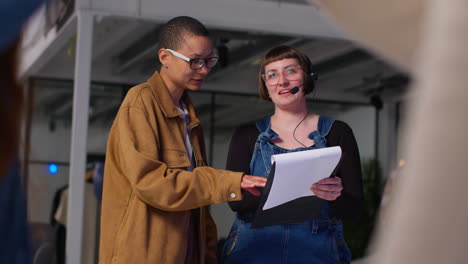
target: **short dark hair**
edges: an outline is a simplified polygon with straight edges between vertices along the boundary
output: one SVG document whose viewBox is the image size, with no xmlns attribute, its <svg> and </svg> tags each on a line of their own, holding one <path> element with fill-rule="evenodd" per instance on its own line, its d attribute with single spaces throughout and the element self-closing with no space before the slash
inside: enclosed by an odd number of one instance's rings
<svg viewBox="0 0 468 264">
<path fill-rule="evenodd" d="M 188 35 L 197 36 L 204 36 L 208 37 L 210 36 L 209 32 L 203 24 L 199 21 L 191 17 L 185 16 L 180 16 L 172 19 L 162 26 L 159 33 L 159 48 L 165 48 L 175 50 L 179 49 L 184 41 L 184 37 Z"/>
<path fill-rule="evenodd" d="M 261 98 L 268 101 L 271 101 L 268 91 L 262 76 L 265 72 L 265 66 L 273 62 L 285 59 L 297 59 L 304 72 L 304 87 L 303 91 L 304 95 L 311 93 L 314 89 L 314 80 L 316 79 L 316 75 L 312 71 L 312 65 L 310 59 L 302 52 L 294 48 L 287 46 L 279 46 L 270 50 L 264 57 L 261 64 L 261 67 L 258 78 L 259 78 L 259 93 Z"/>
</svg>

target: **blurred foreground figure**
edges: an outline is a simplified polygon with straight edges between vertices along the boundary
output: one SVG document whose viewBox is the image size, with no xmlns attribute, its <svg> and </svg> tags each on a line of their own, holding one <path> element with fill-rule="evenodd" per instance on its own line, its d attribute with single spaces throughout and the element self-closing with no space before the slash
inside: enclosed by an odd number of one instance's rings
<svg viewBox="0 0 468 264">
<path fill-rule="evenodd" d="M 468 0 L 434 0 L 428 1 L 418 0 L 412 1 L 354 0 L 350 1 L 322 0 L 322 4 L 333 18 L 354 36 L 357 41 L 409 71 L 415 80 L 412 92 L 416 94 L 412 99 L 410 110 L 406 125 L 405 138 L 401 144 L 408 162 L 394 190 L 392 201 L 388 208 L 386 226 L 379 230 L 370 263 L 468 263 L 468 251 L 465 246 L 468 239 L 468 230 L 465 226 L 468 221 L 468 208 L 465 204 L 468 181 L 466 174 L 468 158 L 468 142 L 465 138 L 467 127 L 465 115 L 468 111 L 466 82 L 468 84 L 468 54 L 466 50 L 468 43 L 468 17 L 465 13 L 468 8 Z"/>
<path fill-rule="evenodd" d="M 17 264 L 23 264 L 32 262 L 26 213 L 26 206 L 23 194 L 23 187 L 19 173 L 18 161 L 16 162 L 19 143 L 23 96 L 22 88 L 17 79 L 17 53 L 20 41 L 19 37 L 21 28 L 27 19 L 32 13 L 43 1 L 39 0 L 22 1 L 12 0 L 0 0 L 0 28 L 2 33 L 0 37 L 0 121 L 2 125 L 0 132 L 0 263 Z"/>
</svg>

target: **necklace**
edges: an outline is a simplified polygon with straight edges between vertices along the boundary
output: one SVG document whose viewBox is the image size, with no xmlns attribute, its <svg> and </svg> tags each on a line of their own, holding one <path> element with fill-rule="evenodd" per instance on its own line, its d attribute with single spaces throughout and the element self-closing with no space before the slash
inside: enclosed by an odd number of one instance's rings
<svg viewBox="0 0 468 264">
<path fill-rule="evenodd" d="M 306 146 L 296 138 L 295 134 L 296 130 L 303 122 L 307 117 L 309 114 L 309 112 L 307 112 L 303 119 L 298 123 L 293 132 L 293 136 L 296 141 L 305 148 L 306 148 Z"/>
</svg>

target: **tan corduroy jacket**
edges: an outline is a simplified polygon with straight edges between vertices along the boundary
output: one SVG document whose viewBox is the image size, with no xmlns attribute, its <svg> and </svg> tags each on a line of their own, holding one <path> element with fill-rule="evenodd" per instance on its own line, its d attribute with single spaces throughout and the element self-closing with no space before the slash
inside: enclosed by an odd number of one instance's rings
<svg viewBox="0 0 468 264">
<path fill-rule="evenodd" d="M 167 264 L 184 263 L 187 246 L 187 233 L 189 220 L 192 212 L 197 216 L 198 235 L 200 263 L 216 263 L 216 249 L 217 241 L 215 225 L 206 207 L 208 204 L 242 199 L 240 185 L 242 173 L 233 172 L 206 167 L 205 151 L 202 128 L 188 96 L 184 95 L 184 101 L 188 107 L 190 119 L 190 137 L 196 161 L 196 168 L 191 172 L 185 170 L 191 164 L 187 156 L 184 140 L 185 122 L 173 104 L 168 90 L 157 71 L 147 82 L 131 88 L 121 106 L 111 129 L 107 147 L 101 221 L 100 263 L 126 264 L 135 263 Z"/>
</svg>

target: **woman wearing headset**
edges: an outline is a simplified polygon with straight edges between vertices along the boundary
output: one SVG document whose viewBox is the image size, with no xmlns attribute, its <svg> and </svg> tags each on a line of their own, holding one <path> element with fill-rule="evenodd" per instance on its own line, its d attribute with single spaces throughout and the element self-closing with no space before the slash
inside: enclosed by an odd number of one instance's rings
<svg viewBox="0 0 468 264">
<path fill-rule="evenodd" d="M 227 169 L 254 175 L 267 177 L 271 169 L 271 155 L 334 146 L 340 146 L 342 150 L 342 159 L 335 175 L 313 184 L 309 189 L 317 196 L 312 198 L 323 203 L 319 217 L 308 221 L 255 228 L 251 224 L 260 199 L 244 191 L 243 200 L 229 203 L 231 209 L 238 213 L 224 247 L 224 263 L 349 263 L 351 258 L 349 250 L 344 240 L 341 220 L 358 218 L 363 206 L 363 198 L 360 159 L 356 142 L 351 128 L 344 122 L 330 119 L 308 111 L 305 96 L 313 91 L 315 75 L 312 73 L 310 60 L 305 54 L 291 47 L 279 46 L 269 51 L 263 59 L 259 76 L 259 91 L 261 98 L 274 103 L 275 107 L 273 115 L 250 125 L 245 125 L 236 129 L 231 141 L 227 163 Z"/>
</svg>

